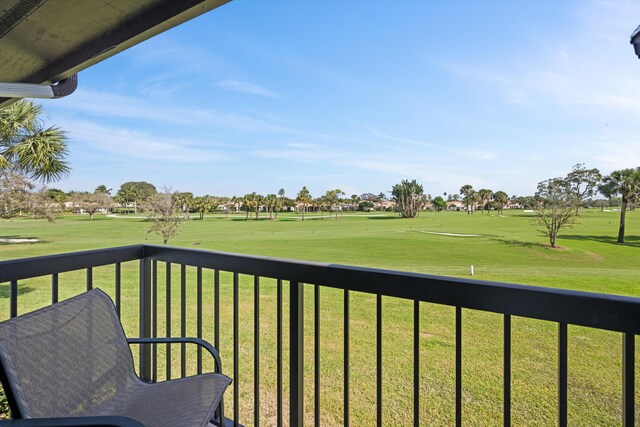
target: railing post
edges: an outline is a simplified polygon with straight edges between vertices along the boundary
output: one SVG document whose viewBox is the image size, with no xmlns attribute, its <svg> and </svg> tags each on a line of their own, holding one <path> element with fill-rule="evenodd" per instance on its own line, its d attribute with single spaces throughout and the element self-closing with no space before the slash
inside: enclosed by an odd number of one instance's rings
<svg viewBox="0 0 640 427">
<path fill-rule="evenodd" d="M 151 307 L 151 260 L 146 258 L 141 258 L 139 268 L 140 276 L 139 285 L 140 289 L 139 308 L 139 319 L 140 331 L 139 335 L 142 339 L 151 337 L 151 316 L 152 312 Z M 151 344 L 141 344 L 139 352 L 140 366 L 140 376 L 143 381 L 150 382 L 152 378 L 151 367 Z"/>
<path fill-rule="evenodd" d="M 304 365 L 304 343 L 303 339 L 304 335 L 304 293 L 303 284 L 291 281 L 290 284 L 290 427 L 303 426 L 304 415 L 303 402 L 304 402 L 303 385 L 304 373 L 303 369 Z"/>
</svg>

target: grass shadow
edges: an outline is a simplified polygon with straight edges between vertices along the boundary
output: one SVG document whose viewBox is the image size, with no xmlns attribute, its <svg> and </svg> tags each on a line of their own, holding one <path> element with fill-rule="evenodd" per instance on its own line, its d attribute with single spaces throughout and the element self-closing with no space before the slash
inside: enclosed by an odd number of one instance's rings
<svg viewBox="0 0 640 427">
<path fill-rule="evenodd" d="M 367 219 L 374 220 L 391 220 L 406 219 L 408 218 L 403 218 L 396 216 L 367 216 Z"/>
<path fill-rule="evenodd" d="M 543 248 L 546 246 L 540 243 L 523 241 L 512 239 L 504 239 L 496 238 L 498 239 L 493 239 L 494 241 L 514 247 L 523 248 L 531 248 L 529 249 L 538 248 Z"/>
<path fill-rule="evenodd" d="M 509 217 L 530 218 L 534 218 L 536 216 L 534 212 L 529 212 L 531 213 L 520 213 L 514 214 L 504 215 L 502 216 Z"/>
<path fill-rule="evenodd" d="M 625 243 L 617 243 L 617 237 L 611 236 L 604 236 L 582 235 L 568 235 L 562 234 L 558 235 L 559 239 L 564 239 L 580 241 L 598 241 L 598 242 L 622 246 L 636 247 L 640 247 L 640 236 L 625 236 Z"/>
<path fill-rule="evenodd" d="M 0 287 L 0 298 L 2 298 L 6 299 L 10 298 L 10 285 L 11 284 L 7 283 L 5 284 L 1 284 Z M 22 286 L 18 286 L 18 296 L 20 296 L 31 292 L 35 290 L 36 289 L 31 286 L 26 285 Z"/>
</svg>

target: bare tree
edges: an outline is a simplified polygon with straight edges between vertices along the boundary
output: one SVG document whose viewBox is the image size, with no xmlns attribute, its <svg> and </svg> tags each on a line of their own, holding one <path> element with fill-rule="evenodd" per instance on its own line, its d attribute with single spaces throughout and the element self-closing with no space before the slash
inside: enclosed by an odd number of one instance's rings
<svg viewBox="0 0 640 427">
<path fill-rule="evenodd" d="M 147 233 L 153 233 L 162 236 L 165 246 L 170 238 L 178 234 L 182 223 L 185 217 L 181 214 L 181 207 L 179 199 L 174 197 L 174 193 L 170 189 L 164 188 L 162 193 L 157 193 L 150 196 L 145 203 L 145 209 L 148 215 L 148 219 L 152 222 L 151 226 L 147 229 Z"/>
<path fill-rule="evenodd" d="M 53 223 L 61 212 L 60 203 L 52 202 L 46 189 L 44 188 L 36 192 L 29 193 L 26 201 L 28 205 L 27 208 L 34 218 L 45 218 L 48 222 Z"/>
<path fill-rule="evenodd" d="M 74 202 L 85 212 L 89 215 L 89 220 L 93 220 L 94 215 L 99 211 L 107 209 L 111 206 L 111 198 L 108 194 L 98 191 L 94 193 L 75 193 Z"/>
<path fill-rule="evenodd" d="M 603 212 L 605 208 L 609 206 L 609 201 L 606 199 L 598 199 L 594 201 L 593 200 L 592 205 L 595 207 L 597 207 L 601 209 L 601 212 Z"/>
<path fill-rule="evenodd" d="M 47 189 L 43 188 L 37 191 L 34 190 L 35 186 L 25 175 L 14 172 L 2 171 L 0 174 L 0 218 L 9 218 L 27 213 L 34 218 L 44 218 L 53 223 L 61 211 L 60 204 L 52 200 Z"/>
<path fill-rule="evenodd" d="M 535 208 L 537 223 L 543 227 L 543 231 L 549 238 L 549 243 L 552 248 L 556 248 L 556 239 L 558 234 L 562 229 L 567 228 L 574 224 L 576 220 L 576 204 L 579 203 L 572 189 L 569 180 L 561 178 L 553 178 L 539 183 L 536 195 L 540 201 L 536 204 Z"/>
<path fill-rule="evenodd" d="M 602 175 L 597 168 L 590 169 L 586 169 L 584 163 L 579 163 L 574 165 L 572 171 L 567 175 L 566 179 L 570 186 L 571 191 L 577 199 L 581 202 L 586 199 L 593 196 L 597 192 L 599 183 L 602 179 Z M 576 214 L 577 214 L 582 203 L 576 203 Z"/>
<path fill-rule="evenodd" d="M 9 171 L 0 171 L 0 218 L 9 218 L 13 217 L 26 208 L 29 193 L 35 186 L 23 175 Z"/>
</svg>

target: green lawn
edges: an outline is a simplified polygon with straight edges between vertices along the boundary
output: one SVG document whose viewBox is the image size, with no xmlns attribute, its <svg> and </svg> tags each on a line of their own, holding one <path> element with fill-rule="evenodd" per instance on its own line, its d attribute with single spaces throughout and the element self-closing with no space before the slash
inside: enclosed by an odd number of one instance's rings
<svg viewBox="0 0 640 427">
<path fill-rule="evenodd" d="M 182 233 L 170 241 L 170 245 L 466 277 L 471 265 L 475 268 L 474 278 L 636 296 L 640 296 L 640 214 L 631 211 L 627 216 L 628 244 L 615 244 L 619 212 L 582 212 L 580 224 L 562 234 L 558 240 L 561 249 L 549 249 L 545 237 L 536 231 L 531 214 L 514 211 L 504 216 L 455 212 L 425 213 L 413 221 L 382 214 L 345 214 L 337 221 L 310 216 L 303 222 L 293 215 L 280 215 L 278 220 L 245 221 L 243 216 L 213 216 L 187 222 Z M 579 327 L 569 327 L 569 413 L 571 425 L 619 425 L 621 418 L 621 335 Z M 146 222 L 142 219 L 71 216 L 51 224 L 38 220 L 0 221 L 0 237 L 38 238 L 40 243 L 0 245 L 0 260 L 138 243 L 162 243 L 159 237 L 145 234 Z M 553 323 L 517 318 L 513 319 L 513 425 L 555 425 L 557 328 Z M 502 318 L 495 314 L 463 310 L 463 416 L 465 425 L 501 425 L 502 403 Z M 448 425 L 453 422 L 454 394 L 454 309 L 431 304 L 421 305 L 421 412 L 426 424 Z M 384 398 L 384 425 L 410 425 L 412 418 L 412 302 L 383 298 Z M 353 294 L 351 310 L 351 424 L 370 425 L 375 417 L 375 296 Z M 327 425 L 342 425 L 342 291 L 321 290 L 322 422 Z M 261 412 L 263 424 L 272 425 L 275 414 L 275 283 L 264 279 L 261 283 Z M 241 421 L 252 425 L 253 367 L 253 279 L 241 277 L 240 366 Z M 231 343 L 231 276 L 222 273 L 222 324 L 221 351 L 227 372 L 232 372 Z M 129 333 L 136 336 L 137 304 L 136 264 L 124 268 L 123 320 Z M 47 304 L 50 293 L 48 277 L 21 282 L 20 312 Z M 307 289 L 306 367 L 308 411 L 313 407 L 313 288 Z M 61 274 L 61 298 L 83 290 L 84 272 Z M 188 333 L 195 334 L 195 271 L 188 269 Z M 97 268 L 93 276 L 96 285 L 113 294 L 113 268 Z M 173 269 L 173 334 L 179 334 L 179 272 Z M 8 317 L 8 284 L 0 284 L 0 317 Z M 205 272 L 205 305 L 212 300 L 212 273 Z M 212 339 L 213 322 L 210 314 L 204 320 L 206 338 Z M 164 332 L 164 305 L 160 303 L 158 328 Z M 446 236 L 432 233 L 480 234 L 474 237 Z M 160 280 L 158 290 L 164 303 L 164 282 Z M 227 412 L 232 414 L 232 401 L 227 398 Z M 164 278 L 164 264 L 158 273 Z"/>
</svg>

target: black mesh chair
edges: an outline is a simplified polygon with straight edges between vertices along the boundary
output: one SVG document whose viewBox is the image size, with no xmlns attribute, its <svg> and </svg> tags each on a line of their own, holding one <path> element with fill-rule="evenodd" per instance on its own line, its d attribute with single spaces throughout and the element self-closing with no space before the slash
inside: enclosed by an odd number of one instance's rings
<svg viewBox="0 0 640 427">
<path fill-rule="evenodd" d="M 127 340 L 111 299 L 98 288 L 45 308 L 0 323 L 0 380 L 5 390 L 14 419 L 38 419 L 68 417 L 105 417 L 105 426 L 114 417 L 149 427 L 206 426 L 213 422 L 218 425 L 224 425 L 222 396 L 232 379 L 221 374 L 221 364 L 217 351 L 205 341 L 194 338 L 155 338 Z M 143 344 L 152 343 L 192 342 L 200 345 L 214 357 L 216 372 L 156 383 L 143 382 L 135 373 L 130 343 Z"/>
</svg>

